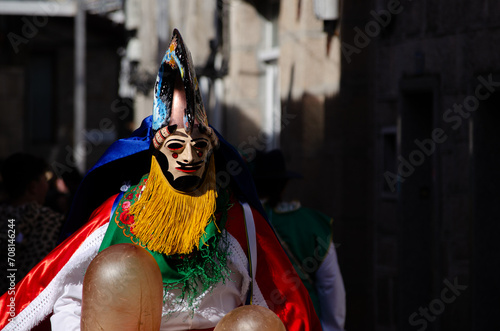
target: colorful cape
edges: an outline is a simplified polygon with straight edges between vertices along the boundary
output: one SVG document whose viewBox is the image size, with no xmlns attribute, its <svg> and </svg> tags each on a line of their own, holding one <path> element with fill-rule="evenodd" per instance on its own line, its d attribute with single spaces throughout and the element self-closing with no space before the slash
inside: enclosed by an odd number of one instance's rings
<svg viewBox="0 0 500 331">
<path fill-rule="evenodd" d="M 320 325 L 306 290 L 278 243 L 272 230 L 267 222 L 254 208 L 252 212 L 254 217 L 257 236 L 257 263 L 256 282 L 269 308 L 273 310 L 282 320 L 289 331 L 296 330 L 321 330 Z M 103 230 L 107 224 L 115 196 L 113 196 L 95 211 L 87 224 L 64 242 L 31 271 L 15 288 L 15 315 L 24 321 L 19 330 L 31 329 L 51 314 L 53 302 L 58 297 L 57 288 L 57 275 L 63 272 L 72 256 L 79 256 L 86 242 L 94 240 L 96 233 Z M 248 249 L 242 208 L 231 208 L 227 223 L 226 230 L 237 239 L 244 251 Z M 0 304 L 7 308 L 11 296 L 7 292 L 0 299 Z M 4 328 L 10 317 L 7 311 L 0 321 L 0 327 Z"/>
<path fill-rule="evenodd" d="M 26 322 L 25 327 L 11 329 L 26 330 L 33 329 L 37 324 L 46 322 L 52 311 L 53 304 L 58 295 L 58 289 L 63 285 L 58 283 L 58 275 L 70 267 L 68 261 L 79 261 L 88 257 L 85 252 L 88 241 L 101 240 L 107 227 L 117 190 L 125 179 L 138 181 L 141 175 L 149 171 L 150 117 L 148 117 L 137 131 L 130 138 L 116 141 L 86 176 L 79 189 L 65 229 L 66 236 L 73 233 L 42 261 L 11 291 L 5 293 L 0 299 L 0 305 L 7 308 L 0 318 L 0 328 L 10 329 L 9 319 L 14 316 L 22 317 Z M 221 146 L 218 152 L 225 162 L 235 162 L 228 171 L 235 184 L 235 193 L 240 201 L 246 201 L 251 205 L 256 227 L 257 253 L 257 262 L 256 281 L 268 305 L 283 321 L 289 331 L 310 330 L 321 330 L 321 326 L 306 290 L 278 242 L 272 228 L 266 220 L 250 176 L 246 167 L 236 151 L 220 137 Z M 228 218 L 226 230 L 237 239 L 244 251 L 248 251 L 247 241 L 242 208 L 231 208 L 232 212 Z M 95 187 L 99 187 L 98 192 L 94 191 Z"/>
</svg>

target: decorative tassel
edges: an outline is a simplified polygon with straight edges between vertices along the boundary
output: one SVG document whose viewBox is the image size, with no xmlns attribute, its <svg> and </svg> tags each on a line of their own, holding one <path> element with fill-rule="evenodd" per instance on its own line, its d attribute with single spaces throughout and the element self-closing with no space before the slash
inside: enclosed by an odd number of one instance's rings
<svg viewBox="0 0 500 331">
<path fill-rule="evenodd" d="M 152 156 L 151 168 L 147 182 L 140 198 L 130 209 L 130 213 L 134 215 L 134 234 L 150 250 L 168 255 L 181 254 L 188 254 L 200 246 L 200 239 L 210 221 L 215 221 L 216 197 L 217 199 L 214 156 L 212 155 L 209 162 L 209 167 L 203 183 L 196 191 L 188 193 L 175 190 L 166 179 L 155 157 Z"/>
</svg>

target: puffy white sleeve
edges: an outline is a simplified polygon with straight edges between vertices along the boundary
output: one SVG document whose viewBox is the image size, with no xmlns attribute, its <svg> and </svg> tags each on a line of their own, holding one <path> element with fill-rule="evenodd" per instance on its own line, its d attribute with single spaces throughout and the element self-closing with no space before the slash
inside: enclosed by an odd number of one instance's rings
<svg viewBox="0 0 500 331">
<path fill-rule="evenodd" d="M 54 280 L 52 285 L 58 288 L 62 288 L 58 293 L 62 293 L 56 297 L 53 310 L 53 314 L 50 319 L 52 330 L 71 331 L 80 331 L 81 307 L 83 288 L 83 281 L 86 270 L 93 259 L 97 254 L 108 224 L 106 224 L 90 235 L 70 259 L 63 269 Z"/>
<path fill-rule="evenodd" d="M 53 331 L 63 330 L 72 331 L 80 331 L 81 306 L 83 285 L 80 279 L 74 279 L 75 283 L 66 284 L 64 287 L 63 294 L 56 302 L 54 308 L 54 313 L 51 317 L 51 325 Z"/>
<path fill-rule="evenodd" d="M 344 330 L 346 311 L 346 307 L 345 290 L 342 276 L 340 270 L 335 249 L 332 242 L 329 247 L 328 253 L 316 273 L 316 288 L 318 293 L 321 309 L 321 323 L 324 331 L 333 331 Z"/>
</svg>

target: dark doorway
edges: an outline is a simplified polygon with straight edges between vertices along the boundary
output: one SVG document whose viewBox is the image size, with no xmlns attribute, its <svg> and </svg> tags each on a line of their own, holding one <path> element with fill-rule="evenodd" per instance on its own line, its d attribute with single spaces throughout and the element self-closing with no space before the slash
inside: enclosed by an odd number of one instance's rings
<svg viewBox="0 0 500 331">
<path fill-rule="evenodd" d="M 500 285 L 498 278 L 500 271 L 500 176 L 500 92 L 495 92 L 487 100 L 482 102 L 474 115 L 473 130 L 473 198 L 474 208 L 473 231 L 473 244 L 474 258 L 471 270 L 473 277 L 474 291 L 473 306 L 475 330 L 500 330 L 500 320 L 497 315 L 500 310 L 500 303 L 499 299 Z"/>
<path fill-rule="evenodd" d="M 434 127 L 434 93 L 421 87 L 402 90 L 402 101 L 400 110 L 401 124 L 400 153 L 398 157 L 398 173 L 400 180 L 398 201 L 399 251 L 399 269 L 397 290 L 398 330 L 416 330 L 427 324 L 426 330 L 436 330 L 437 322 L 429 323 L 419 312 L 420 307 L 428 307 L 433 297 L 433 254 L 433 237 L 435 222 L 433 201 L 435 193 L 433 189 L 433 175 L 435 151 L 430 146 L 426 149 L 421 148 L 418 142 L 429 141 Z"/>
</svg>

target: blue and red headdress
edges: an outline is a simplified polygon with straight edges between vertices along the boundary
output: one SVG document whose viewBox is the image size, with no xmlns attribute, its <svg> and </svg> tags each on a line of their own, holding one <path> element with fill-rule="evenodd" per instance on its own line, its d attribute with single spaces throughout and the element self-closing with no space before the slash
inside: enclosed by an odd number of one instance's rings
<svg viewBox="0 0 500 331">
<path fill-rule="evenodd" d="M 162 60 L 156 80 L 154 90 L 154 98 L 152 122 L 152 128 L 154 136 L 152 141 L 155 148 L 159 148 L 167 136 L 173 132 L 177 126 L 170 125 L 172 115 L 172 102 L 175 80 L 180 76 L 185 91 L 186 101 L 186 108 L 183 115 L 182 124 L 188 135 L 196 125 L 212 139 L 213 147 L 218 145 L 217 137 L 209 126 L 206 113 L 201 96 L 192 60 L 191 54 L 184 42 L 178 30 L 174 29 L 170 45 L 165 54 Z"/>
</svg>

